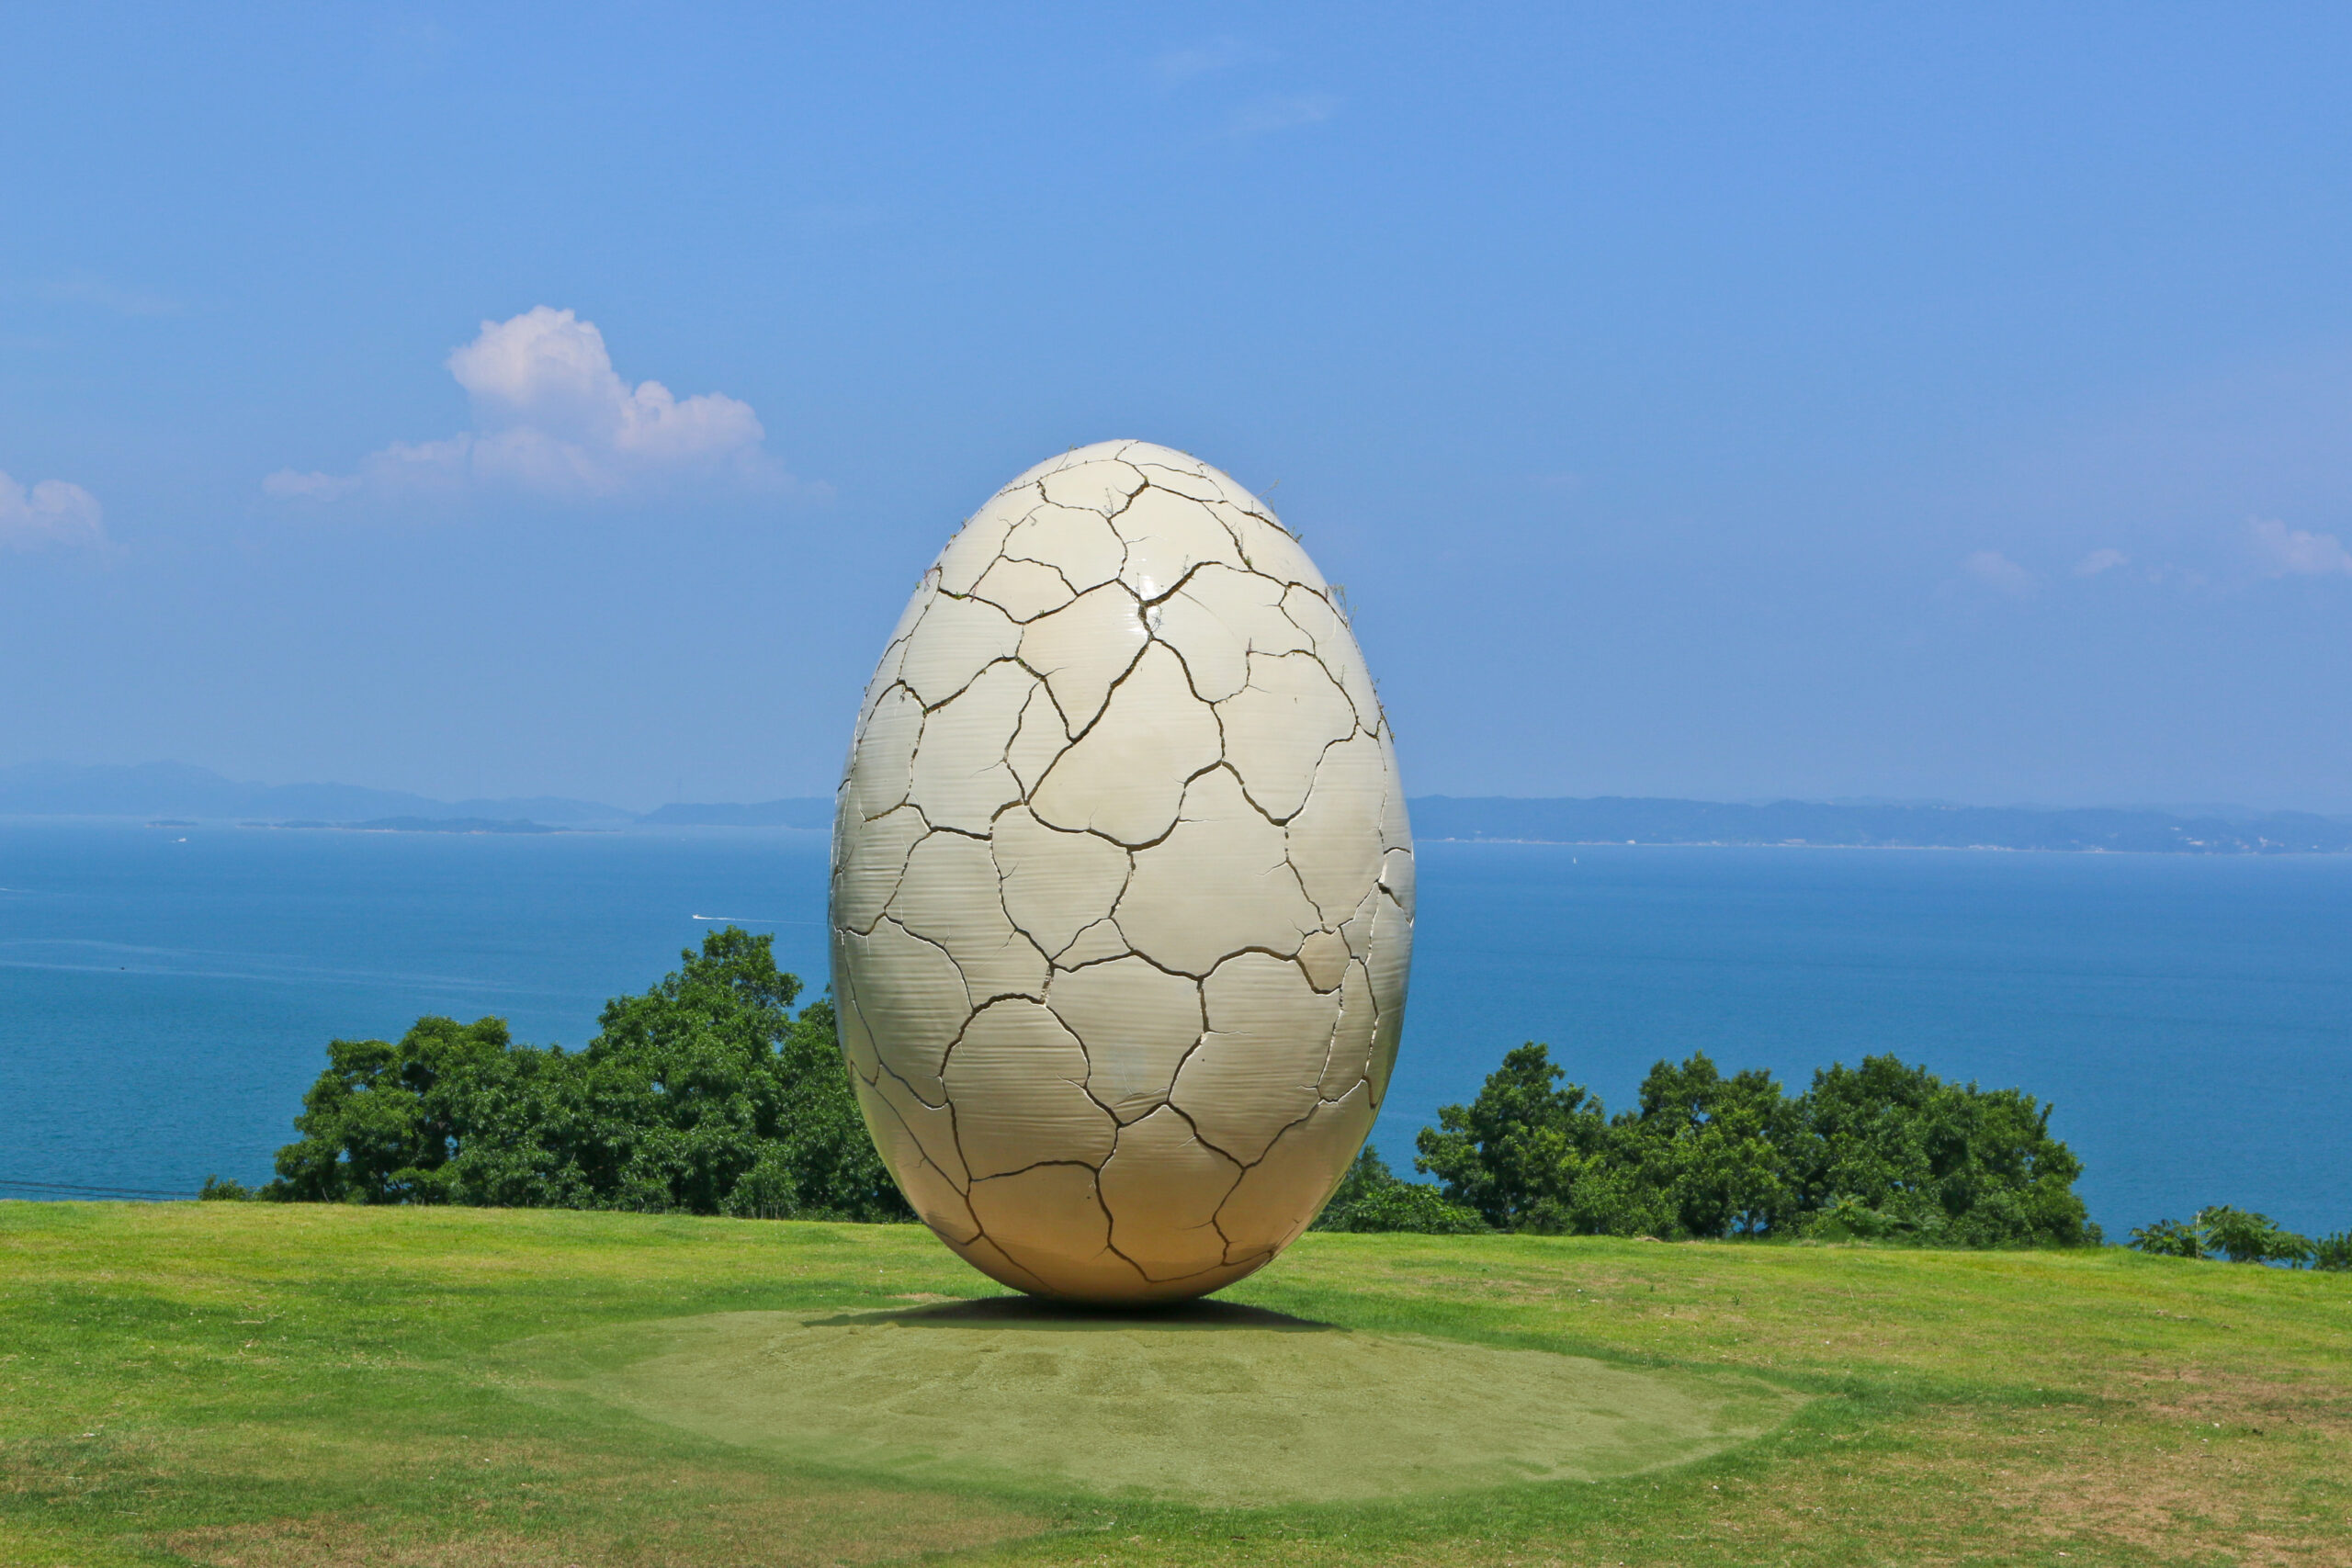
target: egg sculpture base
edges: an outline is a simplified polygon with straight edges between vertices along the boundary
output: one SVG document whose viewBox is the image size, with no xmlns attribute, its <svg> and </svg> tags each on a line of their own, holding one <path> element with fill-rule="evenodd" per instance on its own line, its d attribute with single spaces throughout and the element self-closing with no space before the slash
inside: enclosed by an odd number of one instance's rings
<svg viewBox="0 0 2352 1568">
<path fill-rule="evenodd" d="M 967 1261 L 1015 1290 L 1076 1302 L 1137 1304 L 1200 1296 L 1260 1269 L 1310 1224 L 1361 1147 L 1389 1082 L 1405 1007 L 1413 908 L 1413 854 L 1389 730 L 1343 613 L 1303 549 L 1261 502 L 1220 471 L 1167 447 L 1120 441 L 1074 450 L 1020 475 L 971 516 L 924 576 L 888 646 L 863 704 L 836 818 L 831 908 L 834 988 L 843 1048 L 875 1144 L 918 1215 Z"/>
</svg>

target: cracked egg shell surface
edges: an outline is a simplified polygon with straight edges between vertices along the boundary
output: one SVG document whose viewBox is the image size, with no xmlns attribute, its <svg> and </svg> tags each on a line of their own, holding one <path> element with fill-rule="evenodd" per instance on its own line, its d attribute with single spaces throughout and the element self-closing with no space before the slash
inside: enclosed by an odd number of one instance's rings
<svg viewBox="0 0 2352 1568">
<path fill-rule="evenodd" d="M 837 810 L 831 897 L 833 983 L 843 1047 L 867 1126 L 899 1185 L 922 1219 L 967 1261 L 1002 1283 L 1034 1294 L 1099 1303 L 1148 1303 L 1204 1295 L 1261 1268 L 1309 1224 L 1358 1152 L 1385 1092 L 1401 1031 L 1411 937 L 1414 857 L 1389 730 L 1337 598 L 1266 505 L 1222 472 L 1170 448 L 1127 440 L 1079 448 L 1021 474 L 967 520 L 916 588 L 865 694 Z"/>
</svg>

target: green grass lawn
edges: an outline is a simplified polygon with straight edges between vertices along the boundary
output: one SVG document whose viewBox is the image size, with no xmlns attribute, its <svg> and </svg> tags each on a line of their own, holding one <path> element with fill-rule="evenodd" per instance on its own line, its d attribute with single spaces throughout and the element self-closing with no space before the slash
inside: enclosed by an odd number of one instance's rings
<svg viewBox="0 0 2352 1568">
<path fill-rule="evenodd" d="M 2352 1563 L 2352 1278 L 2141 1258 L 2125 1252 L 1962 1254 L 1885 1248 L 1314 1235 L 1225 1298 L 1374 1341 L 1421 1344 L 1429 1367 L 1535 1364 L 1472 1348 L 1564 1353 L 1620 1382 L 1762 1391 L 1762 1434 L 1689 1461 L 1608 1478 L 1241 1508 L 1108 1495 L 1021 1476 L 1018 1462 L 917 1473 L 846 1448 L 763 1445 L 668 1418 L 631 1390 L 648 1358 L 745 1323 L 798 1325 L 999 1293 L 919 1229 L 468 1210 L 0 1203 L 0 1563 L 200 1563 L 239 1568 L 807 1564 L 935 1558 L 985 1562 L 2044 1563 Z M 1247 1368 L 1229 1385 L 1238 1422 L 1253 1416 Z M 855 1404 L 854 1380 L 812 1400 Z"/>
</svg>

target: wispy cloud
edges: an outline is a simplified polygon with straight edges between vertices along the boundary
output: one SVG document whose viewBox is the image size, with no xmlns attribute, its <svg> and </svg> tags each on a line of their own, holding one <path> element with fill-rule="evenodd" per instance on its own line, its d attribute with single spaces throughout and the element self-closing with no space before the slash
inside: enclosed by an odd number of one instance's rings
<svg viewBox="0 0 2352 1568">
<path fill-rule="evenodd" d="M 491 490 L 573 501 L 609 499 L 687 482 L 771 487 L 795 483 L 763 450 L 764 430 L 749 404 L 715 391 L 679 399 L 659 381 L 627 382 L 615 371 L 602 333 L 572 311 L 541 306 L 501 322 L 484 321 L 475 340 L 453 351 L 445 364 L 469 397 L 474 427 L 446 438 L 420 443 L 393 442 L 362 460 L 356 471 L 341 474 L 282 469 L 263 480 L 266 492 L 285 500 L 331 502 L 358 496 Z"/>
<path fill-rule="evenodd" d="M 2334 536 L 2288 528 L 2282 521 L 2255 520 L 2248 524 L 2249 541 L 2266 576 L 2352 574 L 2352 553 Z"/>
<path fill-rule="evenodd" d="M 1240 141 L 1329 121 L 1340 109 L 1341 98 L 1322 91 L 1261 94 L 1226 108 L 1216 133 L 1227 140 Z M 1266 64 L 1280 58 L 1277 51 L 1228 36 L 1222 36 L 1163 52 L 1153 60 L 1153 69 L 1166 88 L 1182 88 L 1236 69 Z"/>
<path fill-rule="evenodd" d="M 2094 577 L 2126 565 L 2130 558 L 2123 551 L 2110 547 L 2105 547 L 2090 552 L 2078 560 L 2072 569 L 2074 575 L 2086 578 Z"/>
<path fill-rule="evenodd" d="M 1236 107 L 1227 117 L 1224 131 L 1227 137 L 1239 141 L 1329 121 L 1338 112 L 1341 99 L 1326 93 L 1267 96 Z"/>
<path fill-rule="evenodd" d="M 41 480 L 28 488 L 0 471 L 0 545 L 20 552 L 46 547 L 107 548 L 108 541 L 103 528 L 103 510 L 92 493 L 79 485 L 57 479 Z"/>
<path fill-rule="evenodd" d="M 1242 66 L 1269 62 L 1277 57 L 1272 51 L 1229 37 L 1219 37 L 1190 46 L 1169 51 L 1155 58 L 1153 68 L 1165 83 L 1179 84 L 1208 74 Z"/>
<path fill-rule="evenodd" d="M 185 309 L 179 301 L 151 291 L 120 286 L 95 276 L 81 275 L 33 283 L 20 291 L 44 302 L 85 305 L 127 316 L 150 317 L 179 314 Z"/>
<path fill-rule="evenodd" d="M 2033 574 L 1998 551 L 1984 550 L 1969 554 L 1961 563 L 1962 571 L 1973 581 L 2012 597 L 2022 597 L 2033 592 L 2039 583 Z"/>
</svg>

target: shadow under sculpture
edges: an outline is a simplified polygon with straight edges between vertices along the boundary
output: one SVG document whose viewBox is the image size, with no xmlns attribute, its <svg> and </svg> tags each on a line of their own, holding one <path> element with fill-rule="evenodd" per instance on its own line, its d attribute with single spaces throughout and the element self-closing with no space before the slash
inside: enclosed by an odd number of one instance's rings
<svg viewBox="0 0 2352 1568">
<path fill-rule="evenodd" d="M 1261 1267 L 1311 1223 L 1368 1134 L 1390 1078 L 1405 1007 L 1414 900 L 1412 844 L 1388 727 L 1337 596 L 1269 508 L 1225 474 L 1172 449 L 1127 440 L 1079 448 L 1021 474 L 971 516 L 921 581 L 863 700 L 836 818 L 831 902 L 833 982 L 843 1045 L 867 1125 L 899 1186 L 925 1223 L 974 1267 L 1016 1290 L 1082 1303 L 1181 1301 L 1221 1288 Z"/>
</svg>

